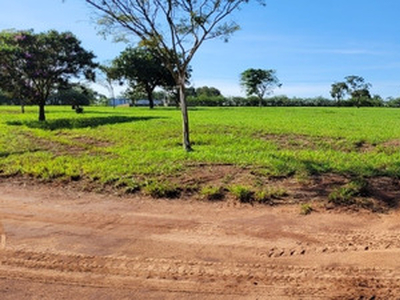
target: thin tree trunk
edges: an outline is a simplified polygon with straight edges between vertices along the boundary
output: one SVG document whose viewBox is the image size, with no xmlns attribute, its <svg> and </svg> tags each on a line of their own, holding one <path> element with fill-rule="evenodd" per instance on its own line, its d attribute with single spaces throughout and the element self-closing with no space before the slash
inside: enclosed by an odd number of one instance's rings
<svg viewBox="0 0 400 300">
<path fill-rule="evenodd" d="M 21 113 L 23 113 L 24 115 L 25 111 L 25 105 L 24 100 L 21 99 L 20 101 L 21 105 Z"/>
<path fill-rule="evenodd" d="M 188 152 L 192 151 L 189 134 L 189 120 L 185 91 L 185 78 L 181 78 L 179 84 L 179 96 L 182 115 L 183 127 L 183 144 L 184 150 Z"/>
</svg>

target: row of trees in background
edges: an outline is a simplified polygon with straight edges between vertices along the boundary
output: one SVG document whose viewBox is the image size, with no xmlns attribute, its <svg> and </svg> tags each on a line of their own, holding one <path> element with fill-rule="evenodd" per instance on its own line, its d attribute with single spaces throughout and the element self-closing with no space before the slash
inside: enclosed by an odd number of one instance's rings
<svg viewBox="0 0 400 300">
<path fill-rule="evenodd" d="M 1 31 L 0 36 L 0 104 L 21 104 L 22 110 L 25 104 L 39 104 L 39 120 L 45 120 L 44 104 L 80 106 L 82 105 L 105 104 L 108 100 L 85 85 L 70 82 L 70 78 L 82 76 L 89 80 L 94 80 L 95 68 L 99 68 L 109 89 L 116 83 L 128 85 L 128 90 L 122 95 L 134 104 L 135 100 L 148 99 L 150 108 L 154 108 L 154 99 L 160 100 L 169 105 L 179 105 L 182 100 L 177 85 L 176 80 L 164 61 L 147 46 L 129 47 L 125 50 L 107 66 L 99 66 L 93 62 L 94 55 L 81 47 L 79 40 L 69 32 L 61 33 L 54 31 L 36 34 L 31 31 Z M 370 90 L 371 86 L 362 76 L 346 76 L 344 81 L 332 83 L 330 93 L 334 101 L 320 97 L 303 99 L 281 96 L 266 98 L 277 88 L 282 87 L 275 70 L 251 69 L 244 70 L 240 75 L 240 83 L 248 97 L 224 97 L 218 89 L 213 87 L 203 87 L 195 89 L 191 87 L 185 89 L 185 106 L 349 106 L 385 106 L 398 107 L 400 100 L 391 98 L 384 101 L 380 96 L 371 96 Z M 185 84 L 189 84 L 191 68 L 186 66 Z"/>
<path fill-rule="evenodd" d="M 189 107 L 200 106 L 209 106 L 213 107 L 220 106 L 299 106 L 311 107 L 313 106 L 340 107 L 400 107 L 400 98 L 391 98 L 384 99 L 378 95 L 369 95 L 357 98 L 351 96 L 345 99 L 348 89 L 340 89 L 346 93 L 342 93 L 339 99 L 337 96 L 332 99 L 320 96 L 304 98 L 298 97 L 288 97 L 284 95 L 280 95 L 260 98 L 259 96 L 253 95 L 246 97 L 224 97 L 219 89 L 215 87 L 204 86 L 199 88 L 189 87 L 186 90 L 187 102 Z M 113 105 L 113 100 L 95 91 L 88 86 L 75 83 L 71 83 L 68 88 L 54 90 L 49 96 L 46 102 L 49 105 L 68 105 L 76 107 L 93 105 L 100 106 Z M 169 106 L 179 106 L 179 101 L 176 90 L 171 89 L 157 89 L 152 91 L 151 98 L 155 100 L 158 105 Z M 118 97 L 124 100 L 132 106 L 138 105 L 144 99 L 149 99 L 148 93 L 138 85 L 133 84 L 128 87 L 128 89 Z M 21 101 L 17 98 L 13 98 L 10 94 L 0 90 L 0 105 L 20 105 Z M 341 83 L 332 84 L 331 94 L 335 95 L 337 86 L 345 86 Z M 28 102 L 24 101 L 25 104 L 35 104 Z M 148 106 L 152 106 L 150 101 Z M 362 94 L 367 92 L 359 92 Z"/>
<path fill-rule="evenodd" d="M 361 102 L 357 99 L 352 98 L 338 102 L 334 100 L 320 96 L 308 98 L 294 97 L 288 97 L 284 95 L 278 95 L 261 99 L 261 106 L 269 106 L 316 107 L 361 107 L 359 106 L 368 107 L 400 107 L 400 98 L 392 98 L 384 99 L 377 95 L 369 98 L 363 98 Z M 200 95 L 198 96 L 188 96 L 188 102 L 189 106 L 260 106 L 260 100 L 257 96 L 243 97 L 237 97 L 211 96 Z"/>
</svg>

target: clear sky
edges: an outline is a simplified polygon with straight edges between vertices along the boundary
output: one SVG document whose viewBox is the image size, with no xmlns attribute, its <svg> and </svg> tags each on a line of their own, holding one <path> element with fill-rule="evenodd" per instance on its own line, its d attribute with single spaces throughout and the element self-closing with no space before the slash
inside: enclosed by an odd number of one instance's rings
<svg viewBox="0 0 400 300">
<path fill-rule="evenodd" d="M 192 63 L 192 82 L 195 87 L 206 85 L 219 88 L 225 96 L 244 95 L 239 83 L 240 73 L 249 68 L 275 69 L 283 85 L 275 94 L 302 97 L 329 96 L 330 86 L 333 82 L 342 81 L 347 75 L 358 75 L 364 77 L 372 86 L 372 94 L 378 94 L 385 98 L 389 96 L 400 97 L 400 19 L 398 15 L 400 11 L 400 0 L 266 0 L 266 7 L 261 7 L 253 0 L 232 17 L 240 24 L 241 30 L 233 35 L 228 43 L 218 40 L 207 41 L 199 50 Z M 86 5 L 84 0 L 41 0 L 0 0 L 0 29 L 33 29 L 38 32 L 54 29 L 61 31 L 71 31 L 81 40 L 85 48 L 94 52 L 97 57 L 97 61 L 102 63 L 114 59 L 127 45 L 113 43 L 111 38 L 106 40 L 97 34 L 91 8 Z"/>
</svg>

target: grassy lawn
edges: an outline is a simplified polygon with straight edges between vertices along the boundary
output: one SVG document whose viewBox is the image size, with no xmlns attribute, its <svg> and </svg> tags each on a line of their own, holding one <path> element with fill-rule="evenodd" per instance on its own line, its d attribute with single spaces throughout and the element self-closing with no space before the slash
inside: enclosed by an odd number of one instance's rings
<svg viewBox="0 0 400 300">
<path fill-rule="evenodd" d="M 99 188 L 106 186 L 122 187 L 128 191 L 146 191 L 152 195 L 154 191 L 162 190 L 161 195 L 172 186 L 180 191 L 200 191 L 218 185 L 228 189 L 239 173 L 244 177 L 242 170 L 246 170 L 248 179 L 234 184 L 241 184 L 253 190 L 274 178 L 296 179 L 300 183 L 316 176 L 334 175 L 346 178 L 372 178 L 383 177 L 395 179 L 400 178 L 400 111 L 395 109 L 374 108 L 194 108 L 190 110 L 191 136 L 195 151 L 186 154 L 181 148 L 181 112 L 172 108 L 157 108 L 151 111 L 147 108 L 122 108 L 86 107 L 84 114 L 77 114 L 68 107 L 46 107 L 47 119 L 45 123 L 37 122 L 37 107 L 28 107 L 26 114 L 21 114 L 18 107 L 0 106 L 0 173 L 2 177 L 20 176 L 31 177 L 45 181 L 84 182 L 89 186 Z"/>
</svg>

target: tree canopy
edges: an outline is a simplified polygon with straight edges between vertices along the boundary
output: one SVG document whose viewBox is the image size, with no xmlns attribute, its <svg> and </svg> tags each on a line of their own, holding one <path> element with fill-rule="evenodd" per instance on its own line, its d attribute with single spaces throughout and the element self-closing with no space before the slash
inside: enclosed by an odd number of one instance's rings
<svg viewBox="0 0 400 300">
<path fill-rule="evenodd" d="M 165 66 L 162 60 L 147 48 L 145 47 L 137 47 L 135 48 L 128 48 L 121 53 L 120 56 L 113 60 L 111 76 L 117 79 L 123 79 L 127 80 L 131 91 L 145 91 L 151 110 L 154 106 L 153 93 L 156 87 L 165 87 L 166 89 L 170 89 L 175 86 L 175 81 L 170 71 Z"/>
<path fill-rule="evenodd" d="M 330 93 L 332 97 L 332 98 L 336 100 L 339 105 L 340 103 L 340 101 L 344 99 L 345 95 L 347 94 L 349 89 L 346 83 L 344 82 L 338 82 L 331 85 L 331 89 Z"/>
<path fill-rule="evenodd" d="M 85 50 L 81 45 L 81 43 L 72 33 L 68 32 L 60 33 L 54 30 L 42 33 L 35 34 L 32 30 L 26 31 L 15 31 L 10 30 L 0 32 L 0 88 L 9 93 L 14 97 L 24 101 L 39 105 L 39 120 L 44 122 L 45 118 L 44 106 L 52 91 L 68 86 L 71 78 L 82 75 L 89 79 L 94 79 L 94 69 L 97 65 L 93 62 L 94 54 Z"/>
<path fill-rule="evenodd" d="M 366 80 L 360 76 L 352 75 L 350 76 L 346 76 L 344 82 L 338 82 L 331 85 L 331 90 L 330 92 L 332 97 L 340 104 L 340 100 L 342 100 L 347 93 L 351 98 L 353 105 L 360 107 L 365 101 L 369 102 L 372 98 L 369 90 L 372 85 L 364 81 Z"/>
<path fill-rule="evenodd" d="M 274 88 L 282 86 L 278 78 L 276 75 L 276 71 L 271 69 L 267 70 L 261 69 L 256 69 L 250 68 L 241 73 L 241 77 L 240 81 L 246 92 L 247 96 L 256 95 L 259 100 L 259 106 L 261 106 L 263 98 L 267 95 L 271 94 Z"/>
<path fill-rule="evenodd" d="M 214 87 L 203 86 L 203 87 L 196 88 L 195 92 L 196 96 L 201 96 L 203 95 L 209 97 L 214 97 L 223 95 L 219 92 L 221 91 Z"/>
</svg>

